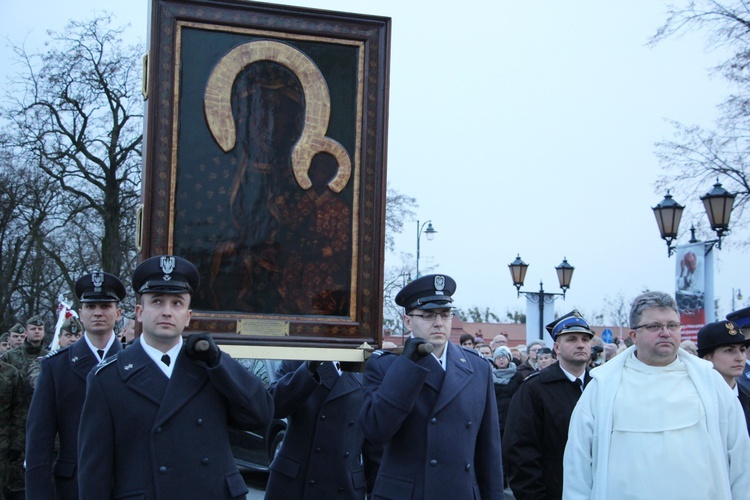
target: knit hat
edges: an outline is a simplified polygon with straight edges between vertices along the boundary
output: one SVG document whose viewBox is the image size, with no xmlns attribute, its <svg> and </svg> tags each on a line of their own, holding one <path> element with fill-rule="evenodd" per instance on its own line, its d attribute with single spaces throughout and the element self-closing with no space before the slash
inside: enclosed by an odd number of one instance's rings
<svg viewBox="0 0 750 500">
<path fill-rule="evenodd" d="M 495 359 L 501 356 L 507 357 L 508 361 L 512 361 L 512 354 L 509 348 L 505 346 L 501 346 L 497 348 L 496 348 L 494 352 L 493 359 Z"/>
</svg>

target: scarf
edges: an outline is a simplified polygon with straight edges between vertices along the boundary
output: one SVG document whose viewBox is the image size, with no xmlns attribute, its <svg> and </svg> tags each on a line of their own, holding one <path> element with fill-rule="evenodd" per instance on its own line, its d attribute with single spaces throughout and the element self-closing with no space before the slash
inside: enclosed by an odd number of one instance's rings
<svg viewBox="0 0 750 500">
<path fill-rule="evenodd" d="M 517 369 L 516 365 L 511 362 L 506 369 L 494 368 L 493 371 L 493 378 L 495 384 L 503 385 L 507 385 L 515 374 Z"/>
</svg>

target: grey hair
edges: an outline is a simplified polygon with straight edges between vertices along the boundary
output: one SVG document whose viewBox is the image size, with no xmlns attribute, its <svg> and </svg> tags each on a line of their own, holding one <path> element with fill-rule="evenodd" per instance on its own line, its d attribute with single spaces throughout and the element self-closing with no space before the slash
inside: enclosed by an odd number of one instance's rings
<svg viewBox="0 0 750 500">
<path fill-rule="evenodd" d="M 670 309 L 679 314 L 676 302 L 672 296 L 664 292 L 650 291 L 642 294 L 635 298 L 632 303 L 629 318 L 630 327 L 634 328 L 638 326 L 644 310 L 653 308 L 664 309 Z"/>
<path fill-rule="evenodd" d="M 527 344 L 527 351 L 534 345 L 538 345 L 541 347 L 539 348 L 547 347 L 546 343 L 542 340 L 533 340 Z"/>
</svg>

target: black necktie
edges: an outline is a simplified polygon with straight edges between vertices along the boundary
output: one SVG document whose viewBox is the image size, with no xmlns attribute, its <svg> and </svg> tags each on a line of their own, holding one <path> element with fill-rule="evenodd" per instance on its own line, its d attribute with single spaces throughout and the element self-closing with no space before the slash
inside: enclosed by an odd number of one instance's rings
<svg viewBox="0 0 750 500">
<path fill-rule="evenodd" d="M 100 349 L 98 349 L 97 352 L 98 355 L 101 360 L 105 359 L 104 358 L 104 350 Z"/>
<path fill-rule="evenodd" d="M 161 357 L 161 361 L 167 366 L 171 365 L 170 364 L 170 359 L 169 355 L 165 354 Z"/>
<path fill-rule="evenodd" d="M 581 379 L 577 378 L 575 381 L 575 382 L 581 391 L 583 390 L 583 381 Z"/>
</svg>

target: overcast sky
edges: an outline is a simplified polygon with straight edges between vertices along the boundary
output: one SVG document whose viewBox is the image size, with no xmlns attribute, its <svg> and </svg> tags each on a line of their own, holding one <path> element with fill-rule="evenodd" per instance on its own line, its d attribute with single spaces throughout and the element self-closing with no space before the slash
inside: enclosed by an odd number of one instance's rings
<svg viewBox="0 0 750 500">
<path fill-rule="evenodd" d="M 668 259 L 650 208 L 664 197 L 653 187 L 660 173 L 653 143 L 673 138 L 670 120 L 710 127 L 716 116 L 716 105 L 731 91 L 719 77 L 711 77 L 709 71 L 721 58 L 721 53 L 707 51 L 701 34 L 690 34 L 647 47 L 647 40 L 665 20 L 665 3 L 651 0 L 487 0 L 469 0 L 448 6 L 431 2 L 340 0 L 288 1 L 295 5 L 392 17 L 388 178 L 391 186 L 418 199 L 418 219 L 431 220 L 438 233 L 433 241 L 422 240 L 420 266 L 451 275 L 457 281 L 456 306 L 489 308 L 500 315 L 507 310 L 525 310 L 525 300 L 517 298 L 507 266 L 519 254 L 530 265 L 525 288 L 535 292 L 543 279 L 546 291 L 559 291 L 554 268 L 565 256 L 576 269 L 567 300 L 554 303 L 559 314 L 578 306 L 585 313 L 601 312 L 604 300 L 620 293 L 630 299 L 646 287 L 674 293 L 674 258 Z M 41 46 L 47 29 L 61 29 L 68 18 L 85 19 L 104 4 L 96 1 L 3 0 L 0 34 L 31 49 Z M 747 254 L 731 244 L 748 237 L 740 232 L 727 236 L 723 250 L 716 252 L 716 292 L 722 315 L 729 311 L 732 287 L 749 290 Z M 147 0 L 106 2 L 120 24 L 130 23 L 128 38 L 146 43 Z M 400 252 L 416 253 L 416 220 L 397 240 Z M 1 47 L 0 78 L 14 71 L 7 47 Z M 679 202 L 702 213 L 700 200 L 674 196 Z M 683 220 L 680 242 L 689 240 L 688 224 Z"/>
</svg>

